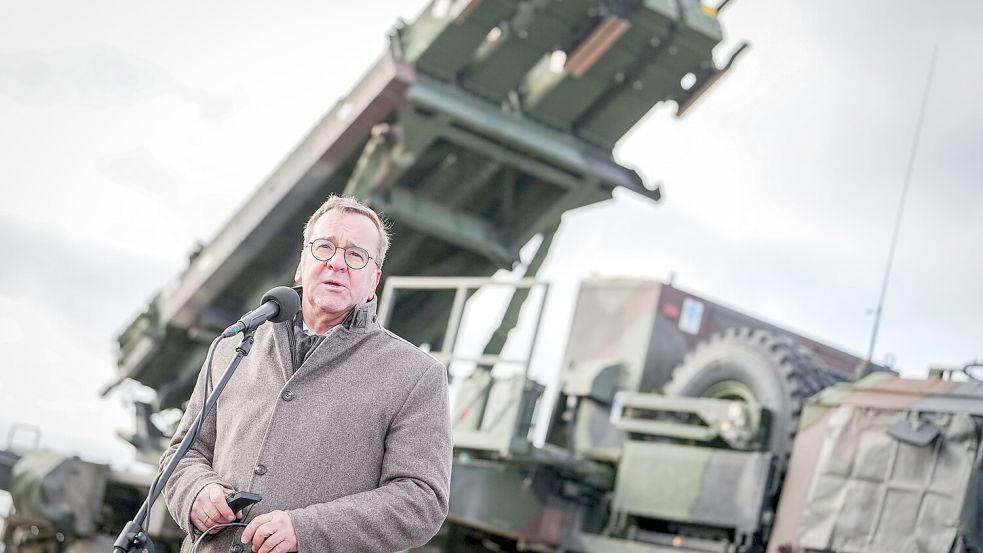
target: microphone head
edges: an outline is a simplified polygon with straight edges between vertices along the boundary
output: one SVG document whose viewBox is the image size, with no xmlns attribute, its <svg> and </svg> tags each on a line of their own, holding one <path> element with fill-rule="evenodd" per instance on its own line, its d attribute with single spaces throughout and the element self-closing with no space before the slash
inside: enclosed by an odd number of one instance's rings
<svg viewBox="0 0 983 553">
<path fill-rule="evenodd" d="M 268 291 L 261 300 L 261 304 L 265 304 L 268 301 L 272 301 L 279 306 L 279 310 L 276 316 L 270 319 L 270 321 L 277 323 L 291 320 L 301 308 L 300 298 L 298 294 L 294 289 L 284 286 L 278 286 Z"/>
</svg>

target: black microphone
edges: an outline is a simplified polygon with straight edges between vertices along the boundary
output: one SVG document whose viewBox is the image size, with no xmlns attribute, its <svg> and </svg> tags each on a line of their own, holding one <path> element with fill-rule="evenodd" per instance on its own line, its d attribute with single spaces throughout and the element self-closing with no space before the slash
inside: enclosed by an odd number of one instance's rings
<svg viewBox="0 0 983 553">
<path fill-rule="evenodd" d="M 260 307 L 248 312 L 238 321 L 226 329 L 222 334 L 223 339 L 243 332 L 255 329 L 267 321 L 282 322 L 292 319 L 300 309 L 300 298 L 297 292 L 291 288 L 284 286 L 280 286 L 272 289 L 263 296 Z"/>
</svg>

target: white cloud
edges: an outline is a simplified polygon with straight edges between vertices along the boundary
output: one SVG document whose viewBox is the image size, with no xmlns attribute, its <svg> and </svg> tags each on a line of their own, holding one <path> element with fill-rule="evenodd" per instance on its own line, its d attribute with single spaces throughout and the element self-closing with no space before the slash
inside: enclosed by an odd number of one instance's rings
<svg viewBox="0 0 983 553">
<path fill-rule="evenodd" d="M 0 346 L 5 346 L 22 342 L 26 336 L 22 326 L 19 323 L 11 314 L 21 312 L 12 302 L 5 301 L 7 298 L 0 297 L 0 315 Z"/>
</svg>

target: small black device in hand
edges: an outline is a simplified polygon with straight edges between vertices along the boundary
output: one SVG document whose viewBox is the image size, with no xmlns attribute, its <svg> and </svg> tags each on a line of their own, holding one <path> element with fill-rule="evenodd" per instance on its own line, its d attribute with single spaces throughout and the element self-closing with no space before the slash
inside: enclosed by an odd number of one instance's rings
<svg viewBox="0 0 983 553">
<path fill-rule="evenodd" d="M 237 513 L 243 509 L 261 501 L 262 497 L 258 494 L 247 491 L 239 491 L 228 495 L 226 500 L 233 513 Z"/>
</svg>

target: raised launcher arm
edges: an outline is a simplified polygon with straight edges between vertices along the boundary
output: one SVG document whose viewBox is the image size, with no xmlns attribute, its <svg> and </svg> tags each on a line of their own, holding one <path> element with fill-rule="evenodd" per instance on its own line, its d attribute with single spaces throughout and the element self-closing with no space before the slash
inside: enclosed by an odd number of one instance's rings
<svg viewBox="0 0 983 553">
<path fill-rule="evenodd" d="M 247 309 L 272 285 L 291 282 L 299 253 L 300 231 L 307 217 L 331 193 L 354 195 L 385 214 L 393 223 L 395 238 L 385 269 L 387 275 L 488 276 L 519 261 L 519 249 L 536 235 L 553 232 L 565 211 L 611 198 L 612 190 L 621 186 L 657 201 L 660 192 L 646 188 L 637 173 L 613 161 L 612 146 L 652 107 L 662 101 L 684 102 L 693 93 L 680 85 L 683 76 L 713 74 L 712 48 L 723 38 L 715 13 L 694 0 L 599 1 L 595 0 L 434 0 L 416 20 L 393 30 L 390 47 L 345 98 L 339 101 L 210 242 L 195 253 L 183 275 L 159 294 L 119 337 L 119 379 L 132 378 L 158 390 L 159 408 L 176 407 L 188 396 L 210 337 Z M 449 308 L 452 297 L 404 295 L 394 305 L 389 327 L 413 342 L 440 346 L 441 326 L 424 324 Z"/>
</svg>

